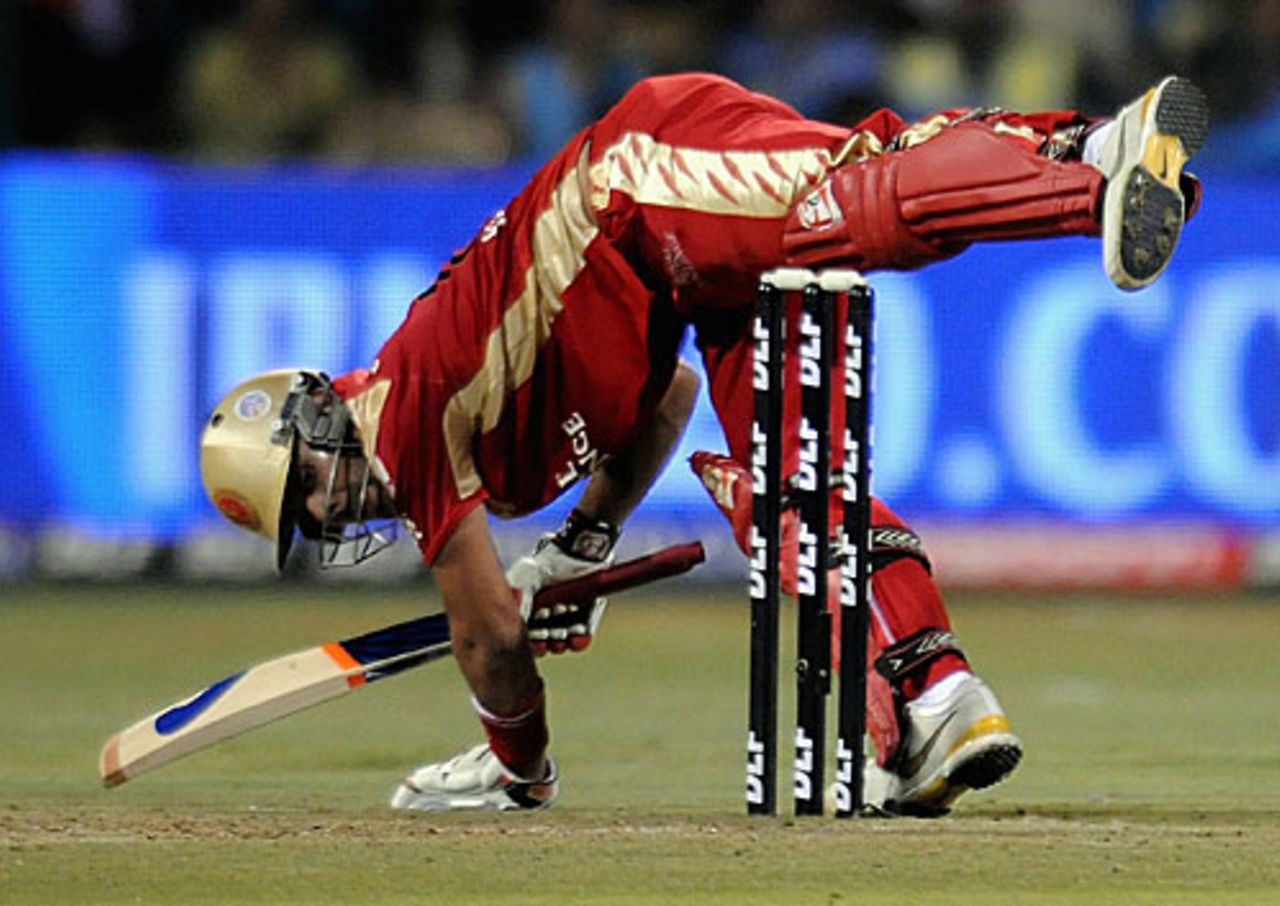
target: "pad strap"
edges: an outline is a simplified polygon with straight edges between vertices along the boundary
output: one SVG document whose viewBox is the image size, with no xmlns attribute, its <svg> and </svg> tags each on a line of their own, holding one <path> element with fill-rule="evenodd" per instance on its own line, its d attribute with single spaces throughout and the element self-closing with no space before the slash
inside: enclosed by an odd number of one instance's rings
<svg viewBox="0 0 1280 906">
<path fill-rule="evenodd" d="M 925 552 L 922 540 L 908 528 L 890 525 L 873 527 L 871 533 L 870 566 L 872 573 L 882 569 L 901 559 L 910 558 L 920 563 L 928 573 L 932 574 L 931 562 Z M 833 565 L 842 562 L 843 554 L 833 538 L 831 552 L 831 561 Z"/>
<path fill-rule="evenodd" d="M 871 530 L 871 545 L 870 558 L 872 572 L 883 568 L 900 559 L 909 557 L 921 563 L 927 572 L 932 573 L 932 566 L 919 536 L 910 529 L 902 526 L 889 525 L 885 526 L 873 526 Z"/>
<path fill-rule="evenodd" d="M 945 654 L 954 654 L 964 657 L 954 634 L 949 630 L 934 627 L 921 630 L 886 647 L 874 663 L 875 670 L 888 681 L 895 690 L 900 689 L 904 680 Z"/>
<path fill-rule="evenodd" d="M 932 564 L 925 550 L 922 539 L 907 526 L 891 525 L 872 526 L 871 533 L 870 565 L 872 572 L 885 567 L 905 557 L 915 559 L 932 575 Z M 784 509 L 799 508 L 799 499 L 797 491 L 798 476 L 792 474 L 784 483 L 781 502 Z M 842 561 L 843 554 L 833 538 L 831 548 L 831 562 L 834 566 Z M 837 470 L 831 474 L 832 487 L 838 487 L 841 480 L 841 473 Z"/>
</svg>

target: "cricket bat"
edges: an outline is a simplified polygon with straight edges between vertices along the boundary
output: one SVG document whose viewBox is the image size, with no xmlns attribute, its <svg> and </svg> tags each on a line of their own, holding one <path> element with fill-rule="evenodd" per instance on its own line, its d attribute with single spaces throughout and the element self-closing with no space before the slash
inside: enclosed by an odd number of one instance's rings
<svg viewBox="0 0 1280 906">
<path fill-rule="evenodd" d="M 355 688 L 451 654 L 447 614 L 436 613 L 272 659 L 212 683 L 191 697 L 169 706 L 111 736 L 100 755 L 100 772 L 105 787 L 113 787 L 174 760 L 244 732 L 340 696 Z M 534 606 L 587 599 L 613 593 L 688 571 L 706 558 L 700 541 L 673 546 L 541 589 L 535 597 Z"/>
</svg>

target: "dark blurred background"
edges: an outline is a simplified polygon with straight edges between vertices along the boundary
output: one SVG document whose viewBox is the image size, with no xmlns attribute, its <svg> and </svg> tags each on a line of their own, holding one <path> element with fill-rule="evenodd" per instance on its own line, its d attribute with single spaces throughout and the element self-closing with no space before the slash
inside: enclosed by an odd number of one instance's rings
<svg viewBox="0 0 1280 906">
<path fill-rule="evenodd" d="M 1245 139 L 1216 149 L 1247 167 L 1270 166 L 1280 157 L 1280 0 L 1145 0 L 1071 3 L 1060 0 L 703 0 L 693 3 L 610 0 L 476 0 L 259 0 L 159 3 L 140 0 L 18 0 L 3 5 L 3 84 L 10 86 L 0 104 L 0 136 L 8 146 L 124 148 L 216 161 L 319 157 L 350 162 L 435 162 L 489 164 L 544 157 L 645 74 L 696 68 L 718 71 L 785 99 L 809 116 L 849 122 L 874 106 L 889 105 L 909 116 L 950 105 L 990 104 L 1025 109 L 1071 106 L 1106 113 L 1167 71 L 1199 81 L 1212 99 L 1215 121 Z"/>
<path fill-rule="evenodd" d="M 925 534 L 943 583 L 1191 588 L 1280 585 L 1280 185 L 1280 0 L 861 0 L 701 0 L 698 4 L 625 0 L 184 0 L 0 0 L 0 463 L 0 577 L 272 576 L 270 549 L 219 519 L 201 493 L 196 450 L 205 415 L 233 383 L 260 369 L 305 363 L 337 372 L 367 364 L 442 263 L 558 147 L 644 75 L 696 68 L 720 72 L 786 100 L 809 116 L 850 124 L 882 104 L 912 118 L 943 107 L 981 105 L 1109 113 L 1170 71 L 1196 80 L 1211 97 L 1213 128 L 1193 167 L 1205 178 L 1205 201 L 1167 277 L 1137 297 L 1112 289 L 1098 264 L 1098 244 L 1082 240 L 988 246 L 915 274 L 877 273 L 876 488 Z M 632 552 L 702 536 L 724 576 L 742 569 L 723 521 L 678 456 L 626 534 Z M 504 557 L 520 553 L 559 517 L 548 512 L 499 532 Z M 683 452 L 722 444 L 711 408 L 699 405 Z M 413 545 L 399 545 L 400 561 L 375 560 L 379 577 L 422 573 Z"/>
</svg>

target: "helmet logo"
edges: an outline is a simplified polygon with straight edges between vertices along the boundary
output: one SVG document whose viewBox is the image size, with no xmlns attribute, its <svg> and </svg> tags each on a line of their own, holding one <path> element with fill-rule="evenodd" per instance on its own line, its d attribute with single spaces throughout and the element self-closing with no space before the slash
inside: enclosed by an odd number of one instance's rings
<svg viewBox="0 0 1280 906">
<path fill-rule="evenodd" d="M 271 411 L 272 399 L 264 390 L 254 389 L 245 393 L 238 398 L 232 407 L 236 416 L 243 421 L 253 421 L 264 417 Z"/>
<path fill-rule="evenodd" d="M 255 508 L 242 497 L 231 491 L 221 490 L 212 495 L 213 504 L 231 521 L 251 531 L 258 531 L 261 527 L 261 520 Z"/>
</svg>

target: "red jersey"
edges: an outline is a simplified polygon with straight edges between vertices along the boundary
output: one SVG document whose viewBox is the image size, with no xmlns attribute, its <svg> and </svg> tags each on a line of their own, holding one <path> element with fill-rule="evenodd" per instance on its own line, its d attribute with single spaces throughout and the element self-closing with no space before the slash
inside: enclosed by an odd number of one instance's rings
<svg viewBox="0 0 1280 906">
<path fill-rule="evenodd" d="M 609 455 L 627 446 L 665 392 L 689 318 L 698 308 L 750 305 L 757 274 L 781 261 L 781 226 L 794 203 L 826 173 L 851 131 L 807 120 L 788 107 L 717 76 L 685 74 L 643 81 L 539 170 L 520 194 L 493 216 L 443 270 L 434 286 L 414 301 L 403 324 L 385 344 L 368 374 L 343 384 L 375 469 L 393 489 L 398 509 L 413 524 L 428 563 L 463 515 L 482 502 L 501 515 L 525 514 L 548 504 Z"/>
<path fill-rule="evenodd" d="M 717 411 L 733 453 L 743 455 L 749 417 L 749 348 L 741 340 L 759 273 L 783 262 L 782 231 L 791 209 L 836 166 L 928 139 L 964 111 L 953 111 L 909 127 L 891 111 L 881 110 L 851 129 L 805 119 L 789 106 L 717 76 L 693 74 L 643 80 L 537 172 L 523 191 L 488 221 L 411 307 L 404 323 L 384 345 L 370 373 L 345 390 L 375 470 L 394 491 L 399 511 L 415 526 L 428 563 L 463 515 L 482 502 L 503 516 L 539 510 L 632 440 L 669 385 L 685 327 L 696 322 Z M 1006 133 L 1035 147 L 1065 115 L 997 114 Z"/>
</svg>

